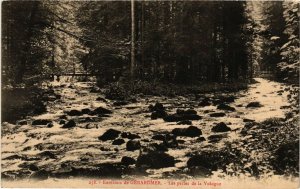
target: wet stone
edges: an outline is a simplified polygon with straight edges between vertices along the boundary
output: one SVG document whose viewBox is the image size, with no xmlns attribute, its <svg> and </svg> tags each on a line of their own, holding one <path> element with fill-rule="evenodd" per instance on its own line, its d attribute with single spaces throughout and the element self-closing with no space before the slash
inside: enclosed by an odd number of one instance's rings
<svg viewBox="0 0 300 189">
<path fill-rule="evenodd" d="M 226 114 L 222 112 L 217 112 L 215 113 L 208 114 L 211 116 L 209 117 L 224 117 Z"/>
<path fill-rule="evenodd" d="M 206 106 L 210 106 L 211 104 L 209 98 L 204 98 L 199 104 L 199 106 L 205 107 Z"/>
<path fill-rule="evenodd" d="M 165 140 L 165 136 L 160 134 L 156 135 L 155 135 L 151 138 L 154 140 L 161 140 L 161 141 Z"/>
<path fill-rule="evenodd" d="M 163 152 L 159 152 L 153 151 L 150 152 L 145 154 L 141 154 L 138 158 L 136 164 L 137 167 L 150 168 L 154 169 L 158 169 L 168 167 L 174 167 L 175 165 L 175 158 Z"/>
<path fill-rule="evenodd" d="M 74 120 L 71 120 L 69 121 L 62 126 L 62 128 L 72 128 L 76 126 L 76 124 Z"/>
<path fill-rule="evenodd" d="M 197 138 L 196 142 L 197 141 L 198 142 L 202 142 L 207 140 L 203 137 L 198 137 L 200 138 Z"/>
<path fill-rule="evenodd" d="M 215 124 L 217 125 L 213 127 L 212 130 L 214 132 L 224 132 L 231 131 L 231 128 L 227 126 L 224 122 L 219 122 L 221 123 Z"/>
<path fill-rule="evenodd" d="M 66 115 L 61 115 L 60 117 L 59 115 L 59 119 L 65 119 L 66 121 L 67 117 Z"/>
<path fill-rule="evenodd" d="M 115 106 L 123 106 L 129 104 L 129 102 L 125 101 L 117 101 L 112 104 Z"/>
<path fill-rule="evenodd" d="M 202 117 L 198 115 L 194 114 L 176 114 L 178 113 L 170 115 L 169 115 L 163 118 L 165 120 L 163 121 L 170 122 L 177 122 L 187 120 L 200 120 Z"/>
<path fill-rule="evenodd" d="M 46 125 L 50 123 L 52 123 L 52 121 L 51 120 L 40 119 L 32 121 L 32 125 Z"/>
<path fill-rule="evenodd" d="M 71 111 L 67 112 L 67 115 L 72 116 L 81 116 L 82 114 L 82 112 L 78 110 L 69 110 Z"/>
<path fill-rule="evenodd" d="M 123 156 L 125 157 L 122 157 L 121 162 L 122 164 L 128 166 L 128 165 L 132 165 L 136 163 L 136 160 L 133 158 L 127 156 Z"/>
<path fill-rule="evenodd" d="M 93 113 L 98 114 L 112 114 L 112 111 L 102 107 L 100 107 L 96 108 L 93 112 Z"/>
<path fill-rule="evenodd" d="M 88 108 L 85 108 L 81 110 L 81 113 L 84 114 L 88 114 L 92 111 Z"/>
<path fill-rule="evenodd" d="M 251 102 L 245 107 L 248 108 L 255 108 L 262 107 L 261 103 L 259 102 Z"/>
<path fill-rule="evenodd" d="M 225 137 L 227 136 L 225 135 L 220 134 L 218 135 L 210 135 L 208 138 L 208 139 L 210 143 L 214 143 L 218 142 L 224 138 Z"/>
<path fill-rule="evenodd" d="M 131 140 L 127 142 L 126 145 L 126 150 L 130 151 L 134 151 L 140 149 L 141 147 L 140 141 L 135 140 Z"/>
<path fill-rule="evenodd" d="M 235 108 L 232 107 L 228 105 L 221 103 L 223 104 L 219 104 L 217 107 L 217 109 L 221 110 L 234 111 L 235 111 Z"/>
<path fill-rule="evenodd" d="M 97 138 L 102 141 L 113 140 L 117 138 L 121 132 L 117 130 L 113 129 L 108 129 L 110 130 L 107 130 L 104 134 L 99 137 Z"/>
<path fill-rule="evenodd" d="M 59 124 L 62 125 L 66 123 L 66 120 L 63 119 L 59 121 Z"/>
<path fill-rule="evenodd" d="M 122 138 L 134 139 L 141 138 L 139 135 L 130 133 L 131 132 L 123 132 L 121 135 Z"/>
<path fill-rule="evenodd" d="M 113 145 L 121 145 L 125 143 L 124 139 L 117 139 L 113 141 L 112 144 Z"/>
<path fill-rule="evenodd" d="M 153 111 L 151 115 L 151 119 L 154 120 L 159 118 L 163 118 L 167 116 L 167 113 L 163 110 L 155 110 L 157 111 Z"/>
<path fill-rule="evenodd" d="M 159 111 L 164 111 L 165 109 L 161 103 L 158 102 L 154 105 L 149 105 L 149 107 L 148 107 L 150 112 Z"/>
<path fill-rule="evenodd" d="M 201 129 L 198 128 L 194 126 L 190 126 L 187 128 L 176 128 L 172 130 L 172 134 L 177 135 L 175 136 L 180 136 L 195 137 L 202 135 L 202 133 Z"/>
</svg>

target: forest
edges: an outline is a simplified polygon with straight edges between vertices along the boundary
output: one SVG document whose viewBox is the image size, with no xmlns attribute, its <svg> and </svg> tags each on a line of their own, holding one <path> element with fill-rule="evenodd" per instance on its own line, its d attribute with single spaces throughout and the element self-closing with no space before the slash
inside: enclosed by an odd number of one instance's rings
<svg viewBox="0 0 300 189">
<path fill-rule="evenodd" d="M 299 164 L 298 128 L 299 110 L 299 3 L 294 1 L 130 1 L 2 1 L 1 77 L 2 85 L 1 121 L 2 141 L 2 178 L 11 179 L 28 178 L 43 179 L 73 176 L 130 178 L 134 175 L 151 176 L 159 178 L 188 178 L 192 176 L 206 176 L 216 174 L 234 176 L 246 175 L 250 177 L 260 178 L 270 175 L 299 176 Z M 17 153 L 9 148 L 17 144 Z M 110 159 L 112 163 L 103 163 L 103 158 Z M 165 167 L 172 167 L 171 171 Z"/>
</svg>

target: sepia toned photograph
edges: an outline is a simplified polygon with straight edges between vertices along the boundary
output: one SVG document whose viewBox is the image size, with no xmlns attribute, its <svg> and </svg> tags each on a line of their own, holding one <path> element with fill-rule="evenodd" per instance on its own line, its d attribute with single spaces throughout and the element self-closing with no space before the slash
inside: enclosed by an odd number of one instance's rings
<svg viewBox="0 0 300 189">
<path fill-rule="evenodd" d="M 164 188 L 227 189 L 299 189 L 299 70 L 300 66 L 299 1 L 233 1 L 173 0 L 75 1 L 53 0 L 20 1 L 1 1 L 1 188 L 129 188 L 160 189 Z"/>
</svg>

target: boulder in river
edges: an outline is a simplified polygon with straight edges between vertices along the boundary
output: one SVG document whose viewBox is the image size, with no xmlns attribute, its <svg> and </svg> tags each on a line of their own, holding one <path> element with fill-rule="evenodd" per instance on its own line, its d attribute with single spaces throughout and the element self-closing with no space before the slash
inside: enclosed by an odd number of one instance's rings
<svg viewBox="0 0 300 189">
<path fill-rule="evenodd" d="M 134 139 L 141 138 L 139 135 L 130 133 L 131 132 L 123 132 L 121 135 L 122 138 Z"/>
<path fill-rule="evenodd" d="M 112 144 L 113 145 L 121 145 L 125 143 L 124 139 L 117 139 L 113 141 Z"/>
<path fill-rule="evenodd" d="M 212 117 L 224 117 L 226 114 L 222 112 L 217 112 L 209 114 L 211 118 Z"/>
<path fill-rule="evenodd" d="M 231 128 L 227 126 L 224 122 L 219 122 L 221 123 L 215 124 L 217 125 L 213 127 L 212 130 L 214 132 L 224 132 L 231 131 Z"/>
<path fill-rule="evenodd" d="M 154 140 L 161 140 L 161 141 L 165 140 L 165 136 L 161 134 L 156 134 L 158 135 L 155 135 L 151 138 Z"/>
<path fill-rule="evenodd" d="M 202 135 L 202 133 L 201 129 L 198 128 L 194 126 L 190 126 L 187 128 L 176 128 L 172 130 L 172 134 L 177 135 L 175 136 L 180 136 L 195 137 Z"/>
<path fill-rule="evenodd" d="M 99 114 L 97 115 L 101 114 L 99 115 L 108 114 L 112 114 L 112 111 L 102 107 L 100 107 L 96 108 L 93 112 L 95 114 Z"/>
<path fill-rule="evenodd" d="M 125 157 L 122 157 L 121 162 L 122 164 L 127 166 L 130 165 L 137 163 L 135 162 L 137 161 L 133 158 L 127 156 L 123 156 Z"/>
<path fill-rule="evenodd" d="M 152 105 L 148 105 L 150 106 L 148 107 L 150 112 L 159 111 L 164 111 L 165 109 L 163 105 L 164 104 L 162 104 L 158 102 L 154 105 L 150 104 Z"/>
<path fill-rule="evenodd" d="M 169 115 L 163 118 L 165 120 L 163 121 L 170 122 L 177 122 L 187 120 L 200 120 L 202 117 L 196 114 L 180 114 L 174 113 L 176 114 Z"/>
<path fill-rule="evenodd" d="M 107 130 L 104 134 L 99 137 L 97 138 L 102 141 L 113 140 L 117 138 L 121 132 L 117 130 L 113 129 L 108 129 L 110 130 Z"/>
<path fill-rule="evenodd" d="M 203 106 L 202 107 L 206 106 L 210 106 L 211 104 L 209 98 L 204 98 L 199 104 L 199 106 Z"/>
<path fill-rule="evenodd" d="M 62 128 L 71 128 L 76 126 L 76 124 L 74 120 L 71 120 L 69 121 L 62 126 Z"/>
<path fill-rule="evenodd" d="M 255 120 L 245 118 L 244 117 L 243 122 L 247 122 L 245 123 L 250 122 L 254 122 Z"/>
<path fill-rule="evenodd" d="M 115 106 L 123 106 L 128 104 L 130 102 L 126 101 L 117 101 L 112 104 Z"/>
<path fill-rule="evenodd" d="M 232 107 L 226 104 L 222 103 L 218 105 L 217 108 L 217 109 L 221 110 L 234 111 L 235 111 L 235 108 Z"/>
<path fill-rule="evenodd" d="M 230 103 L 234 102 L 236 97 L 234 96 L 223 96 L 219 97 L 220 101 L 224 103 Z"/>
<path fill-rule="evenodd" d="M 85 108 L 81 110 L 81 113 L 84 114 L 88 114 L 92 111 L 88 108 Z"/>
<path fill-rule="evenodd" d="M 210 135 L 208 138 L 208 139 L 210 143 L 214 143 L 218 142 L 227 136 L 226 134 L 217 134 L 215 135 Z"/>
<path fill-rule="evenodd" d="M 152 151 L 145 154 L 141 154 L 137 159 L 136 166 L 139 167 L 145 168 L 158 169 L 167 167 L 171 167 L 175 166 L 175 158 L 169 155 L 164 152 L 158 151 L 160 152 L 154 151 Z"/>
<path fill-rule="evenodd" d="M 127 142 L 126 145 L 126 149 L 129 151 L 134 151 L 140 149 L 141 146 L 140 141 L 136 140 L 131 140 Z"/>
<path fill-rule="evenodd" d="M 47 125 L 48 124 L 53 122 L 50 120 L 42 119 L 38 119 L 33 121 L 32 120 L 32 125 Z"/>
<path fill-rule="evenodd" d="M 67 115 L 72 116 L 81 116 L 83 113 L 81 111 L 74 109 L 75 110 L 71 110 L 65 113 L 67 113 Z"/>
<path fill-rule="evenodd" d="M 62 119 L 59 121 L 60 126 L 61 125 L 62 125 L 66 123 L 66 120 Z"/>
<path fill-rule="evenodd" d="M 154 120 L 154 119 L 163 118 L 167 116 L 167 113 L 163 110 L 155 110 L 157 111 L 153 111 L 151 115 L 151 119 Z"/>
<path fill-rule="evenodd" d="M 248 108 L 255 108 L 262 107 L 261 103 L 257 101 L 253 102 L 251 102 L 245 107 Z"/>
</svg>

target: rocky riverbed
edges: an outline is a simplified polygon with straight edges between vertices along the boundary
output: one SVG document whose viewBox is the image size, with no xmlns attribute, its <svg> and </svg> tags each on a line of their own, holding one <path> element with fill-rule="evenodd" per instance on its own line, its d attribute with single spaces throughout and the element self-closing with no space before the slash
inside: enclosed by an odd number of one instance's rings
<svg viewBox="0 0 300 189">
<path fill-rule="evenodd" d="M 249 89 L 233 93 L 218 93 L 178 96 L 172 98 L 140 95 L 127 101 L 117 101 L 106 99 L 102 90 L 94 87 L 92 82 L 72 82 L 65 80 L 51 83 L 52 92 L 49 96 L 46 113 L 20 120 L 16 124 L 2 123 L 2 179 L 37 179 L 83 177 L 130 178 L 138 177 L 157 178 L 191 178 L 195 176 L 201 176 L 206 177 L 213 174 L 231 174 L 235 172 L 231 165 L 240 159 L 246 166 L 249 159 L 262 158 L 263 154 L 252 154 L 249 147 L 245 142 L 255 140 L 253 129 L 266 120 L 287 120 L 287 113 L 299 114 L 290 100 L 298 93 L 291 93 L 291 87 L 275 82 L 260 78 L 255 78 L 256 83 L 250 84 Z M 248 168 L 243 168 L 245 174 L 252 176 L 257 176 L 264 172 L 251 163 Z"/>
</svg>

